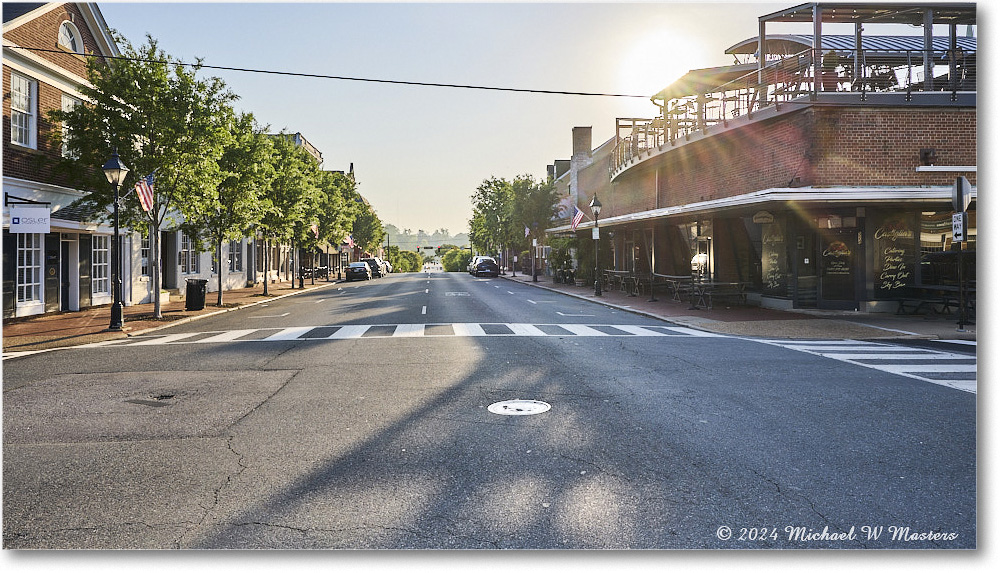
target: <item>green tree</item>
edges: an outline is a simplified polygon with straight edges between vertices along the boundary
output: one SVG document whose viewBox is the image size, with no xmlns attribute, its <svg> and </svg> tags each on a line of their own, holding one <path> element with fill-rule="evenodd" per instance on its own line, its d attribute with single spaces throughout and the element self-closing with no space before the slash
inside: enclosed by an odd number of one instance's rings
<svg viewBox="0 0 1000 573">
<path fill-rule="evenodd" d="M 228 127 L 227 132 L 231 135 L 218 162 L 221 177 L 214 189 L 205 189 L 205 195 L 190 202 L 186 207 L 186 216 L 182 228 L 187 235 L 196 239 L 198 245 L 204 240 L 209 242 L 215 250 L 217 263 L 222 266 L 222 247 L 225 242 L 239 239 L 250 235 L 263 214 L 263 204 L 261 199 L 275 176 L 272 160 L 273 146 L 270 139 L 256 126 L 252 115 L 229 113 L 227 119 Z M 218 274 L 218 288 L 217 305 L 223 306 L 223 274 L 220 267 Z"/>
<path fill-rule="evenodd" d="M 353 222 L 352 229 L 353 240 L 364 252 L 373 253 L 378 249 L 385 237 L 385 232 L 381 221 L 370 205 L 362 200 L 358 203 L 359 209 L 357 214 Z"/>
<path fill-rule="evenodd" d="M 470 227 L 469 238 L 473 248 L 483 253 L 495 254 L 512 244 L 515 232 L 513 228 L 514 191 L 511 183 L 502 178 L 493 177 L 483 181 L 472 197 L 473 207 L 473 216 L 469 223 Z"/>
<path fill-rule="evenodd" d="M 270 268 L 268 243 L 302 240 L 312 221 L 310 216 L 315 212 L 318 194 L 319 168 L 317 161 L 303 148 L 296 145 L 289 135 L 282 133 L 271 137 L 274 150 L 272 158 L 277 173 L 271 183 L 265 190 L 261 206 L 262 215 L 258 228 L 260 236 L 264 239 L 265 251 L 264 270 L 265 276 L 264 293 L 268 294 L 268 282 L 266 278 Z"/>
<path fill-rule="evenodd" d="M 472 257 L 472 253 L 465 249 L 453 248 L 446 252 L 442 258 L 442 263 L 443 269 L 447 272 L 456 272 L 465 271 Z"/>
<path fill-rule="evenodd" d="M 223 118 L 236 98 L 219 78 L 199 79 L 200 62 L 189 68 L 171 60 L 152 37 L 147 36 L 145 44 L 136 48 L 119 34 L 113 34 L 123 57 L 110 65 L 96 58 L 87 58 L 87 81 L 79 88 L 86 101 L 70 109 L 51 112 L 49 117 L 52 123 L 65 125 L 64 133 L 55 137 L 68 150 L 67 159 L 60 161 L 56 169 L 66 173 L 78 188 L 90 192 L 76 203 L 95 218 L 108 216 L 106 207 L 114 203 L 114 194 L 99 168 L 117 150 L 122 160 L 131 170 L 121 189 L 126 195 L 119 208 L 122 226 L 151 236 L 154 312 L 157 318 L 161 318 L 159 234 L 164 225 L 178 223 L 170 218 L 176 213 L 187 216 L 191 207 L 217 187 L 222 177 L 218 164 L 229 136 L 219 127 L 225 124 Z M 155 174 L 155 202 L 147 214 L 128 193 L 138 178 Z"/>
<path fill-rule="evenodd" d="M 355 190 L 356 184 L 353 178 L 341 172 L 323 171 L 319 180 L 319 189 L 321 196 L 314 216 L 316 220 L 319 234 L 318 240 L 330 244 L 339 246 L 351 231 L 354 219 L 359 209 L 358 204 L 352 200 L 356 194 Z"/>
</svg>

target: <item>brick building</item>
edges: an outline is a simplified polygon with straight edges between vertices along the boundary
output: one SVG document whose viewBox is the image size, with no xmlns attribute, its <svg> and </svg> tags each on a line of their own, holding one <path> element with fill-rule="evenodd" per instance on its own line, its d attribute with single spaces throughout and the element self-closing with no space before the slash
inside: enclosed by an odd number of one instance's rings
<svg viewBox="0 0 1000 573">
<path fill-rule="evenodd" d="M 752 301 L 768 307 L 896 311 L 898 300 L 915 290 L 939 287 L 941 292 L 957 289 L 959 256 L 964 260 L 966 278 L 975 281 L 977 127 L 975 73 L 976 39 L 970 33 L 976 22 L 975 5 L 950 3 L 913 6 L 838 3 L 801 5 L 759 18 L 761 36 L 736 44 L 726 52 L 739 61 L 734 65 L 692 71 L 651 98 L 660 113 L 650 119 L 618 119 L 616 136 L 579 160 L 580 151 L 591 149 L 589 128 L 574 129 L 574 161 L 561 179 L 568 201 L 590 215 L 589 202 L 596 193 L 601 202 L 602 267 L 627 271 L 637 277 L 693 275 L 707 281 L 741 283 Z M 952 190 L 959 175 L 971 181 L 972 197 L 964 256 L 952 238 Z M 864 36 L 863 24 L 877 22 L 927 30 L 923 36 Z M 771 22 L 796 22 L 810 26 L 811 35 L 767 35 L 766 28 Z M 855 35 L 823 35 L 823 24 L 854 24 Z M 592 220 L 576 228 L 579 239 L 590 241 Z M 561 220 L 549 232 L 571 233 L 570 226 Z M 945 36 L 931 34 L 934 24 L 948 31 Z"/>
<path fill-rule="evenodd" d="M 47 112 L 75 105 L 83 100 L 78 88 L 86 82 L 86 61 L 78 52 L 110 57 L 119 53 L 96 4 L 74 3 L 3 3 L 3 194 L 3 317 L 23 316 L 61 310 L 77 310 L 83 307 L 111 302 L 110 267 L 111 227 L 105 223 L 84 220 L 70 205 L 84 193 L 49 170 L 50 159 L 58 159 L 64 150 L 48 142 L 48 135 L 60 128 L 46 120 Z M 20 49 L 42 47 L 49 51 Z M 23 225 L 28 219 L 39 224 Z"/>
</svg>

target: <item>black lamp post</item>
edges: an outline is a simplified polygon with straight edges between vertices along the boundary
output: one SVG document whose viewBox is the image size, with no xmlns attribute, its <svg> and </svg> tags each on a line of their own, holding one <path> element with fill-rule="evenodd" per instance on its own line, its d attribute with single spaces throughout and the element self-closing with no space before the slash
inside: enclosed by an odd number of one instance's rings
<svg viewBox="0 0 1000 573">
<path fill-rule="evenodd" d="M 595 194 L 589 205 L 593 213 L 595 224 L 593 233 L 595 253 L 595 296 L 602 296 L 600 281 L 599 254 L 599 232 L 598 219 L 602 205 Z"/>
<path fill-rule="evenodd" d="M 129 170 L 121 160 L 115 150 L 111 158 L 103 166 L 103 170 L 114 191 L 113 216 L 113 223 L 114 235 L 112 247 L 112 278 L 113 301 L 111 309 L 111 319 L 109 330 L 114 331 L 121 331 L 123 324 L 122 286 L 119 217 L 120 189 Z"/>
</svg>

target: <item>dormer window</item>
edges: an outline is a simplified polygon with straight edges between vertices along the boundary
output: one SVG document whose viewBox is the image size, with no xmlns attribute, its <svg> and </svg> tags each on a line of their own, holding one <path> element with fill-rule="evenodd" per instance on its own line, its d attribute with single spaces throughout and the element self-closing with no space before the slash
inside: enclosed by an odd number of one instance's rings
<svg viewBox="0 0 1000 573">
<path fill-rule="evenodd" d="M 74 53 L 79 52 L 82 47 L 82 42 L 79 40 L 80 36 L 79 32 L 73 23 L 69 21 L 64 21 L 60 27 L 58 38 L 58 45 L 63 48 Z"/>
</svg>

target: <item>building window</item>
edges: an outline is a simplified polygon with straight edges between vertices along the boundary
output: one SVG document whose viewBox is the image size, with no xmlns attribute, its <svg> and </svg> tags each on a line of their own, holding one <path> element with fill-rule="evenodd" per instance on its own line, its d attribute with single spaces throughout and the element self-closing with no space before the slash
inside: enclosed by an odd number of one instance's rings
<svg viewBox="0 0 1000 573">
<path fill-rule="evenodd" d="M 96 235 L 93 237 L 92 260 L 92 292 L 94 295 L 103 294 L 110 294 L 110 245 L 111 237 L 107 235 Z"/>
<path fill-rule="evenodd" d="M 11 91 L 10 95 L 11 107 L 11 143 L 31 148 L 36 148 L 36 116 L 37 82 L 15 73 L 11 73 Z"/>
<path fill-rule="evenodd" d="M 82 43 L 78 40 L 79 36 L 79 33 L 74 24 L 69 21 L 64 21 L 60 27 L 58 38 L 58 45 L 67 50 L 75 53 L 81 51 Z"/>
<path fill-rule="evenodd" d="M 181 233 L 181 245 L 179 255 L 179 262 L 182 274 L 196 274 L 200 273 L 200 259 L 199 254 L 195 249 L 194 242 L 186 235 Z"/>
<path fill-rule="evenodd" d="M 230 241 L 229 248 L 229 272 L 243 272 L 243 250 L 241 241 Z"/>
<path fill-rule="evenodd" d="M 150 254 L 150 237 L 148 236 L 141 238 L 141 276 L 149 276 L 150 274 L 149 258 Z"/>
<path fill-rule="evenodd" d="M 68 158 L 75 159 L 79 158 L 76 154 L 72 153 L 68 146 L 71 136 L 69 128 L 64 122 L 62 125 L 62 147 L 61 152 L 63 157 Z M 79 99 L 63 94 L 61 106 L 63 112 L 67 112 L 71 111 L 80 103 Z"/>
<path fill-rule="evenodd" d="M 17 234 L 17 302 L 24 303 L 41 302 L 41 288 L 42 234 Z"/>
</svg>

